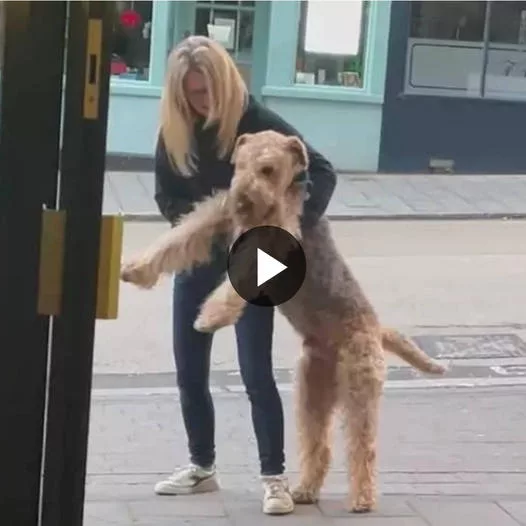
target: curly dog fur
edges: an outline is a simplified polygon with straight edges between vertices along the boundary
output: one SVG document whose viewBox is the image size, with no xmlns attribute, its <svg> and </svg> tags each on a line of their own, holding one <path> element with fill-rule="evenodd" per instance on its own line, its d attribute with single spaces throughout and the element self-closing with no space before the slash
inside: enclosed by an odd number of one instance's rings
<svg viewBox="0 0 526 526">
<path fill-rule="evenodd" d="M 314 503 L 317 499 L 331 462 L 331 431 L 333 416 L 337 409 L 342 413 L 345 426 L 349 483 L 349 506 L 353 512 L 366 512 L 375 508 L 377 497 L 376 478 L 378 417 L 386 370 L 384 350 L 392 352 L 423 372 L 440 375 L 446 370 L 398 332 L 381 326 L 376 313 L 335 245 L 328 220 L 323 217 L 312 229 L 308 229 L 301 240 L 307 262 L 307 273 L 301 288 L 293 298 L 278 307 L 303 340 L 303 352 L 299 361 L 296 391 L 296 408 L 300 463 L 300 480 L 292 495 L 296 503 Z M 227 243 L 231 243 L 242 233 L 260 224 L 278 226 L 301 238 L 300 219 L 304 198 L 303 187 L 294 183 L 295 175 L 308 168 L 308 157 L 303 143 L 297 138 L 267 131 L 239 137 L 233 156 L 235 172 L 230 189 L 212 196 L 197 204 L 194 210 L 182 218 L 172 230 L 155 242 L 143 254 L 122 265 L 121 279 L 146 288 L 152 287 L 163 273 L 179 272 L 204 262 L 210 257 L 211 247 L 218 235 L 224 235 Z M 246 304 L 226 278 L 209 296 L 202 306 L 194 327 L 202 331 L 213 331 L 237 321 Z M 251 276 L 253 268 L 237 270 Z"/>
</svg>

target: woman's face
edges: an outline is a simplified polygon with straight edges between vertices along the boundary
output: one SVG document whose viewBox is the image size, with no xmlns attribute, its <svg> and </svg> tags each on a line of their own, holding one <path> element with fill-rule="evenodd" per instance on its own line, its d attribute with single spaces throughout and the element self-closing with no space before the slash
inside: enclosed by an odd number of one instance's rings
<svg viewBox="0 0 526 526">
<path fill-rule="evenodd" d="M 207 117 L 209 110 L 209 95 L 204 76 L 200 72 L 194 71 L 189 71 L 184 78 L 184 85 L 185 95 L 190 106 L 199 116 Z"/>
</svg>

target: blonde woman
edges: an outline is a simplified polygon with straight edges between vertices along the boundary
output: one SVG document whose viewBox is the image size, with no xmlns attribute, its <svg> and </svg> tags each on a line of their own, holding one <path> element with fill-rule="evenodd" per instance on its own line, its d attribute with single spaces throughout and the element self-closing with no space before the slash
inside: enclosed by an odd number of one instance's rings
<svg viewBox="0 0 526 526">
<path fill-rule="evenodd" d="M 249 95 L 245 84 L 229 54 L 217 43 L 205 37 L 191 36 L 181 42 L 171 53 L 168 60 L 166 81 L 161 102 L 161 123 L 156 152 L 156 201 L 163 216 L 173 224 L 180 216 L 193 208 L 193 204 L 216 189 L 228 187 L 233 174 L 230 156 L 235 141 L 240 134 L 272 129 L 288 135 L 299 135 L 292 127 Z M 194 330 L 193 325 L 199 305 L 219 282 L 225 271 L 227 254 L 219 242 L 213 261 L 189 273 L 177 275 L 174 280 L 173 303 L 173 346 L 181 404 L 190 453 L 190 464 L 177 470 L 165 480 L 160 481 L 154 489 L 158 494 L 173 495 L 219 490 L 215 467 L 215 427 L 214 408 L 209 388 L 210 359 L 212 336 Z M 272 347 L 274 312 L 272 308 L 249 305 L 235 328 L 240 372 L 251 404 L 253 424 L 258 446 L 261 476 L 264 490 L 263 511 L 269 514 L 285 514 L 293 511 L 294 505 L 284 473 L 284 428 L 282 402 L 274 380 L 272 361 Z M 336 178 L 331 164 L 309 146 L 311 190 L 303 220 L 303 229 L 313 225 L 324 212 L 333 193 Z"/>
</svg>

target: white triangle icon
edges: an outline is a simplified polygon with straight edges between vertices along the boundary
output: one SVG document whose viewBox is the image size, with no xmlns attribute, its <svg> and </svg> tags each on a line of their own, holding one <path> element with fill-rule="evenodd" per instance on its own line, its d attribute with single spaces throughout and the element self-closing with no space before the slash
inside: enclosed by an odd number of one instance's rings
<svg viewBox="0 0 526 526">
<path fill-rule="evenodd" d="M 257 251 L 257 285 L 258 287 L 265 283 L 288 268 L 288 267 L 258 248 Z"/>
</svg>

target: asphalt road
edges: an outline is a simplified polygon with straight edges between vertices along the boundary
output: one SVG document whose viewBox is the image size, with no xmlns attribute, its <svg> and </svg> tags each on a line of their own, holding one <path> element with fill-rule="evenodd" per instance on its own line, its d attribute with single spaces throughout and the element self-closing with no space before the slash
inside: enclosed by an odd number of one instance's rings
<svg viewBox="0 0 526 526">
<path fill-rule="evenodd" d="M 454 358 L 451 383 L 463 382 L 467 378 L 516 378 L 519 382 L 526 372 L 526 345 L 522 340 L 526 335 L 526 310 L 523 305 L 526 286 L 526 221 L 381 221 L 333 222 L 333 232 L 339 246 L 379 313 L 384 324 L 394 326 L 418 338 L 428 353 L 450 360 Z M 171 350 L 171 279 L 166 277 L 153 291 L 141 291 L 126 283 L 121 286 L 119 319 L 112 321 L 99 321 L 97 325 L 95 360 L 95 388 L 172 388 L 174 368 Z M 213 351 L 213 383 L 219 388 L 230 385 L 240 389 L 233 329 L 227 328 L 216 333 Z M 288 384 L 297 356 L 298 340 L 284 319 L 277 313 L 275 337 L 275 362 L 279 383 Z M 125 226 L 124 255 L 134 253 L 167 228 L 163 223 L 132 223 Z M 412 371 L 393 368 L 389 379 L 404 381 L 415 378 Z M 395 366 L 400 364 L 393 358 L 390 363 Z"/>
</svg>

